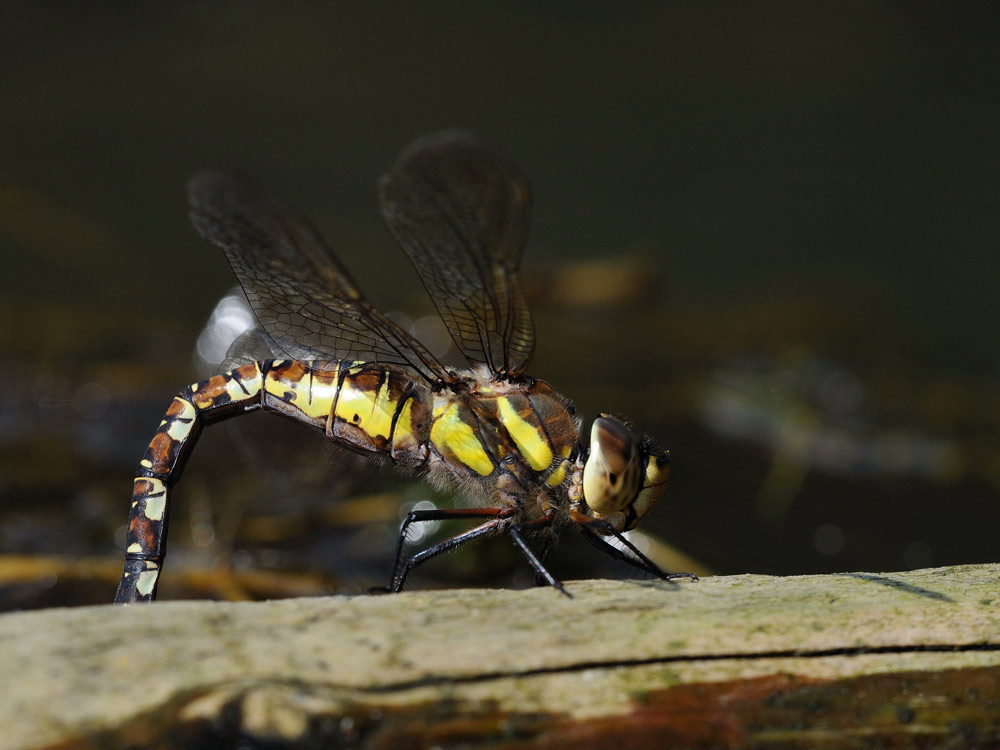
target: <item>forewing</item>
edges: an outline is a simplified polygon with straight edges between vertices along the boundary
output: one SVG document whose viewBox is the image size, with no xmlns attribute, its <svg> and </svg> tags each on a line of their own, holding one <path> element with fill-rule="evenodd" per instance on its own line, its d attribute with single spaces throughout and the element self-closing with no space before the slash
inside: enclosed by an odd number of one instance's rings
<svg viewBox="0 0 1000 750">
<path fill-rule="evenodd" d="M 250 183 L 219 172 L 203 172 L 192 177 L 188 189 L 191 220 L 197 232 L 223 250 L 260 324 L 272 341 L 265 345 L 293 359 L 310 360 L 342 359 L 413 366 L 428 382 L 451 379 L 449 373 L 421 344 L 383 315 L 365 299 L 350 276 L 308 221 L 280 199 L 263 193 Z"/>
<path fill-rule="evenodd" d="M 534 349 L 534 328 L 520 282 L 519 271 L 530 211 L 530 190 L 527 182 L 509 157 L 464 132 L 446 131 L 414 143 L 402 154 L 391 172 L 380 181 L 381 208 L 386 224 L 413 263 L 459 350 L 471 361 L 485 363 L 498 375 L 517 376 L 526 369 Z"/>
</svg>

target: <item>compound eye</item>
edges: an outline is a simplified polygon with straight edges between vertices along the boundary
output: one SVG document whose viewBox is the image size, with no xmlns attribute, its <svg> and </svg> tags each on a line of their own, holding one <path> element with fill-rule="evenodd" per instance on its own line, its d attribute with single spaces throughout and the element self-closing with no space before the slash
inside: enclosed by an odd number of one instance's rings
<svg viewBox="0 0 1000 750">
<path fill-rule="evenodd" d="M 583 470 L 583 494 L 587 505 L 596 512 L 606 514 L 622 510 L 638 493 L 641 483 L 640 461 L 634 438 L 622 422 L 612 417 L 602 416 L 594 421 L 591 433 L 591 450 Z"/>
</svg>

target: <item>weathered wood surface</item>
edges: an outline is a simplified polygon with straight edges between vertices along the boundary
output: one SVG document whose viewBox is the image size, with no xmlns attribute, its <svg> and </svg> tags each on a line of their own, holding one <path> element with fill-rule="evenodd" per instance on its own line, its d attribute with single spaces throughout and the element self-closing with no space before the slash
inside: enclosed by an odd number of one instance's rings
<svg viewBox="0 0 1000 750">
<path fill-rule="evenodd" d="M 0 748 L 231 747 L 239 737 L 247 747 L 560 746 L 700 747 L 1000 746 L 1000 564 L 894 573 L 776 578 L 748 575 L 677 584 L 599 581 L 570 582 L 571 600 L 551 589 L 412 592 L 393 596 L 331 597 L 256 603 L 169 602 L 122 608 L 108 606 L 15 613 L 0 617 Z"/>
</svg>

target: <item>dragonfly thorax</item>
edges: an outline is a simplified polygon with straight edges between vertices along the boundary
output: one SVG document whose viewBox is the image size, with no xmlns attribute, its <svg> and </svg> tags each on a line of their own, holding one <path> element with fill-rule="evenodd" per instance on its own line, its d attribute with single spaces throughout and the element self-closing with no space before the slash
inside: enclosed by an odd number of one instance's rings
<svg viewBox="0 0 1000 750">
<path fill-rule="evenodd" d="M 443 463 L 461 484 L 478 480 L 490 487 L 500 474 L 510 474 L 527 494 L 537 495 L 539 490 L 556 495 L 565 490 L 579 447 L 579 422 L 570 403 L 545 381 L 530 379 L 505 380 L 489 378 L 474 370 L 463 374 L 466 380 L 465 387 L 433 394 L 430 429 L 427 435 L 431 458 L 429 468 L 434 469 L 434 463 Z"/>
</svg>

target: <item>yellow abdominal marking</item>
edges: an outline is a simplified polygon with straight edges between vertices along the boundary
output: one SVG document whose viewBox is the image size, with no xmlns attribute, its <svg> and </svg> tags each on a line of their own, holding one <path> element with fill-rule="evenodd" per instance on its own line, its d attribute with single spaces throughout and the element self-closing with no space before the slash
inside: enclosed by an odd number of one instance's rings
<svg viewBox="0 0 1000 750">
<path fill-rule="evenodd" d="M 371 435 L 389 437 L 392 429 L 392 421 L 396 407 L 396 402 L 389 397 L 389 380 L 387 376 L 383 381 L 376 397 L 371 414 L 371 419 L 365 430 Z"/>
<path fill-rule="evenodd" d="M 239 402 L 245 400 L 251 399 L 259 395 L 262 387 L 262 381 L 259 368 L 254 363 L 253 367 L 254 375 L 251 379 L 242 379 L 238 380 L 234 377 L 225 383 L 225 389 L 232 402 Z"/>
<path fill-rule="evenodd" d="M 330 379 L 325 378 L 314 378 L 309 389 L 309 398 L 302 403 L 297 399 L 295 403 L 307 417 L 321 419 L 327 417 L 331 410 L 338 390 L 336 377 Z"/>
<path fill-rule="evenodd" d="M 159 521 L 163 519 L 166 503 L 166 490 L 165 486 L 161 480 L 154 478 L 138 479 L 135 481 L 144 481 L 149 482 L 152 486 L 152 491 L 146 495 L 145 502 L 144 515 L 151 520 Z"/>
<path fill-rule="evenodd" d="M 435 418 L 431 431 L 430 440 L 441 452 L 443 448 L 449 450 L 464 464 L 483 476 L 487 476 L 493 472 L 494 466 L 471 427 L 460 418 L 457 404 L 452 403 L 444 409 L 435 409 Z"/>
<path fill-rule="evenodd" d="M 183 406 L 181 413 L 175 416 L 169 424 L 167 431 L 167 435 L 172 439 L 176 441 L 182 441 L 188 438 L 195 425 L 195 421 L 197 414 L 194 405 L 185 399 L 175 398 L 175 402 L 181 402 Z"/>
<path fill-rule="evenodd" d="M 360 388 L 349 378 L 343 382 L 336 405 L 335 415 L 356 426 L 372 437 L 389 437 L 395 405 L 388 395 L 388 378 L 384 381 L 377 392 Z"/>
<path fill-rule="evenodd" d="M 225 393 L 231 403 L 237 403 L 253 399 L 259 395 L 262 387 L 262 380 L 257 362 L 236 369 L 224 375 L 218 375 L 210 379 L 199 388 L 199 383 L 190 385 L 191 398 L 197 409 L 202 410 L 208 409 L 221 394 Z"/>
<path fill-rule="evenodd" d="M 321 377 L 314 373 L 313 378 L 307 375 L 298 380 L 280 378 L 280 371 L 276 372 L 272 371 L 266 376 L 265 391 L 270 395 L 282 400 L 286 393 L 291 393 L 290 403 L 310 419 L 323 419 L 328 416 L 337 393 L 337 382 L 336 371 L 330 372 L 324 371 Z"/>
<path fill-rule="evenodd" d="M 160 570 L 155 569 L 140 572 L 135 587 L 138 592 L 144 596 L 149 596 L 155 585 Z"/>
<path fill-rule="evenodd" d="M 506 397 L 501 397 L 497 399 L 499 407 L 499 415 L 508 432 L 522 454 L 527 460 L 529 465 L 536 471 L 540 471 L 550 466 L 553 460 L 553 453 L 545 437 L 538 428 L 528 422 L 520 416 Z"/>
</svg>

